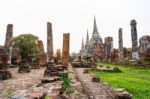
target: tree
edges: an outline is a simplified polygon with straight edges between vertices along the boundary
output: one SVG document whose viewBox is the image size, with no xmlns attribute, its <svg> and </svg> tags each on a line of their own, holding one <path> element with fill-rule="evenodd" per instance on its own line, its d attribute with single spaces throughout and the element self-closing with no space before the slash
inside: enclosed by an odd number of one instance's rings
<svg viewBox="0 0 150 99">
<path fill-rule="evenodd" d="M 37 42 L 39 38 L 37 36 L 30 34 L 22 34 L 18 36 L 13 38 L 12 44 L 14 48 L 15 47 L 18 48 L 20 52 L 21 58 L 23 61 L 28 61 L 29 63 L 34 62 L 38 60 L 38 53 Z"/>
<path fill-rule="evenodd" d="M 75 52 L 73 52 L 70 54 L 71 60 L 72 61 L 77 57 L 77 53 Z"/>
</svg>

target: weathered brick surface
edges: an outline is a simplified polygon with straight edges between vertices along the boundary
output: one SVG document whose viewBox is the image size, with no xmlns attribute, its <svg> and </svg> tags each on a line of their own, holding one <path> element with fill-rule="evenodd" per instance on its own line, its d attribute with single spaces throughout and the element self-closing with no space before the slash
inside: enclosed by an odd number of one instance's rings
<svg viewBox="0 0 150 99">
<path fill-rule="evenodd" d="M 105 39 L 104 48 L 105 58 L 108 62 L 110 60 L 111 56 L 111 52 L 113 48 L 113 38 L 111 37 L 106 37 Z"/>
<path fill-rule="evenodd" d="M 119 42 L 118 40 L 119 46 L 120 55 L 119 59 L 122 63 L 123 61 L 123 57 L 124 59 L 123 52 L 123 39 L 122 32 L 122 28 L 119 28 L 119 34 L 118 32 L 119 36 Z"/>
<path fill-rule="evenodd" d="M 39 40 L 38 43 L 39 57 L 39 65 L 41 65 L 42 66 L 46 64 L 46 55 L 44 51 L 44 48 L 42 40 Z"/>
<path fill-rule="evenodd" d="M 69 41 L 70 37 L 70 34 L 68 33 L 64 33 L 63 36 L 63 44 L 62 57 L 62 64 L 65 66 L 67 66 L 69 62 L 69 45 L 70 39 Z"/>
<path fill-rule="evenodd" d="M 39 69 L 37 70 L 38 69 L 33 70 L 29 73 L 16 73 L 18 72 L 17 68 L 9 68 L 11 69 L 7 69 L 12 73 L 13 77 L 12 79 L 11 79 L 0 81 L 0 99 L 5 99 L 6 97 L 7 92 L 10 87 L 11 83 L 13 87 L 13 92 L 17 92 L 19 90 L 28 90 L 32 91 L 33 90 L 33 86 L 39 82 L 40 82 L 40 79 L 42 79 L 44 71 L 44 68 Z"/>
<path fill-rule="evenodd" d="M 137 35 L 137 31 L 136 27 L 137 23 L 135 20 L 131 20 L 130 24 L 131 28 L 131 32 L 132 46 L 132 51 L 137 51 L 138 41 L 137 43 L 138 36 Z"/>
<path fill-rule="evenodd" d="M 91 79 L 92 81 L 92 76 L 88 75 L 90 74 L 83 73 L 84 69 L 82 68 L 76 68 L 75 70 L 78 77 L 82 84 L 84 88 L 85 92 L 87 92 L 87 93 L 90 98 L 91 99 L 113 99 L 115 98 L 115 94 L 113 89 L 109 86 L 105 84 L 101 81 L 102 82 L 92 82 Z"/>
<path fill-rule="evenodd" d="M 48 60 L 49 62 L 53 62 L 54 61 L 53 52 L 53 39 L 52 28 L 52 24 L 49 22 L 47 22 L 47 50 Z"/>
<path fill-rule="evenodd" d="M 113 51 L 111 53 L 111 61 L 115 63 L 116 65 L 120 63 L 119 54 L 120 53 L 118 49 L 113 49 Z"/>
<path fill-rule="evenodd" d="M 5 54 L 7 57 L 7 63 L 10 64 L 11 62 L 11 54 L 12 46 L 12 42 L 13 28 L 13 24 L 8 24 L 7 26 L 6 37 L 4 46 L 4 50 Z"/>
<path fill-rule="evenodd" d="M 150 48 L 150 36 L 148 35 L 144 35 L 146 36 L 142 36 L 139 40 L 139 44 L 140 52 L 142 52 L 142 53 L 147 51 L 148 48 Z"/>
<path fill-rule="evenodd" d="M 61 53 L 60 49 L 57 49 L 56 52 L 56 56 L 59 61 L 61 58 Z"/>
</svg>

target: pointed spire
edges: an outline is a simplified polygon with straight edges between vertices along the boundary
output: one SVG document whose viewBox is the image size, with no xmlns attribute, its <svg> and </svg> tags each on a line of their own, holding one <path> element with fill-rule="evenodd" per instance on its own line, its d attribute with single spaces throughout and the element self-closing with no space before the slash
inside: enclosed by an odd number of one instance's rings
<svg viewBox="0 0 150 99">
<path fill-rule="evenodd" d="M 96 21 L 95 14 L 94 16 L 94 25 L 93 30 L 93 34 L 97 34 L 98 32 Z"/>
<path fill-rule="evenodd" d="M 82 37 L 82 41 L 81 50 L 84 50 L 84 41 Z"/>
<path fill-rule="evenodd" d="M 89 37 L 88 30 L 87 31 L 87 35 L 85 45 L 88 45 L 89 41 Z"/>
</svg>

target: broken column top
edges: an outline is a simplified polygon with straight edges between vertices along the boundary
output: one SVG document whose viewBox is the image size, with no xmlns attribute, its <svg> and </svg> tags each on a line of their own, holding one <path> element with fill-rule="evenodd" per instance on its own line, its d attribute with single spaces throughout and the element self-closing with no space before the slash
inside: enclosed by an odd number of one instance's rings
<svg viewBox="0 0 150 99">
<path fill-rule="evenodd" d="M 136 26 L 137 24 L 136 20 L 131 20 L 130 25 L 131 26 Z"/>
<path fill-rule="evenodd" d="M 140 41 L 144 40 L 148 40 L 150 43 L 150 36 L 149 35 L 145 35 L 143 36 L 138 40 Z"/>
<path fill-rule="evenodd" d="M 51 22 L 47 22 L 47 24 L 51 24 Z"/>
<path fill-rule="evenodd" d="M 113 38 L 111 37 L 106 37 L 105 40 L 105 42 L 109 41 L 113 41 Z"/>
<path fill-rule="evenodd" d="M 7 31 L 6 36 L 9 35 L 12 37 L 13 28 L 13 24 L 8 24 L 7 27 Z M 8 35 L 8 33 L 9 33 L 9 34 Z"/>
<path fill-rule="evenodd" d="M 47 31 L 48 33 L 52 33 L 52 23 L 48 22 L 47 23 Z"/>
<path fill-rule="evenodd" d="M 122 32 L 122 28 L 119 28 L 119 32 Z"/>
</svg>

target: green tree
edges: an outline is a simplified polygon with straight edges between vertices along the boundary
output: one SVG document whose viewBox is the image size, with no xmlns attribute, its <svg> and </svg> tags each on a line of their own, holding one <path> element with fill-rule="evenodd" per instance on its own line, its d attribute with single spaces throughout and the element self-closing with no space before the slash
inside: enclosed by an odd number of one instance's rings
<svg viewBox="0 0 150 99">
<path fill-rule="evenodd" d="M 77 53 L 75 52 L 73 52 L 70 54 L 71 60 L 72 61 L 77 57 Z"/>
<path fill-rule="evenodd" d="M 22 61 L 23 60 L 25 60 L 29 62 L 29 63 L 34 62 L 38 60 L 38 53 L 37 42 L 39 38 L 37 36 L 30 34 L 22 34 L 18 36 L 13 38 L 12 45 L 15 47 L 19 48 L 20 53 Z"/>
</svg>

